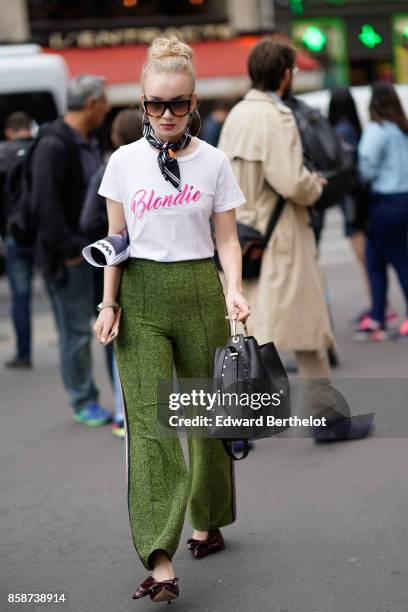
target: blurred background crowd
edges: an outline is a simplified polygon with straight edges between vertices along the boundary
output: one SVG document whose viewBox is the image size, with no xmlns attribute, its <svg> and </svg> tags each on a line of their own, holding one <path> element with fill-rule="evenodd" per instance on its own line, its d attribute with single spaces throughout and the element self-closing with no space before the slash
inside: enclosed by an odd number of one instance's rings
<svg viewBox="0 0 408 612">
<path fill-rule="evenodd" d="M 15 352 L 4 365 L 12 369 L 32 368 L 31 297 L 37 262 L 46 267 L 55 264 L 10 230 L 9 213 L 21 190 L 21 160 L 30 151 L 41 127 L 65 115 L 82 168 L 82 183 L 75 192 L 75 179 L 63 189 L 77 200 L 77 226 L 86 243 L 103 236 L 108 228 L 103 201 L 96 195 L 107 157 L 115 148 L 141 137 L 141 112 L 137 108 L 141 90 L 137 77 L 146 54 L 146 45 L 161 33 L 176 33 L 194 48 L 201 124 L 196 126 L 199 137 L 217 147 L 224 121 L 232 108 L 249 90 L 247 63 L 249 51 L 265 36 L 292 43 L 297 53 L 290 93 L 295 95 L 291 107 L 296 117 L 296 99 L 318 112 L 316 124 L 311 114 L 305 122 L 323 136 L 330 128 L 350 151 L 355 172 L 353 186 L 339 197 L 311 214 L 310 219 L 318 244 L 329 208 L 338 207 L 361 280 L 361 292 L 367 308 L 349 313 L 354 322 L 354 340 L 407 342 L 408 336 L 406 313 L 396 311 L 387 295 L 389 266 L 395 269 L 403 295 L 408 298 L 407 248 L 406 244 L 408 143 L 408 15 L 404 1 L 318 0 L 181 0 L 175 3 L 158 0 L 93 0 L 64 2 L 56 0 L 3 0 L 0 7 L 0 136 L 1 225 L 0 272 L 8 279 L 10 312 L 15 334 Z M 70 345 L 66 321 L 74 318 L 73 298 L 61 295 L 47 282 L 47 290 L 59 333 L 64 383 L 71 396 L 71 404 L 83 405 L 75 380 L 77 363 L 69 364 L 62 356 L 79 349 Z M 112 420 L 112 415 L 99 406 L 92 378 L 86 380 L 90 410 L 77 419 L 90 424 L 103 424 Z M 123 436 L 120 394 L 112 351 L 107 349 L 107 367 L 115 393 L 114 433 Z M 387 195 L 386 201 L 377 202 L 370 235 L 367 234 L 369 190 Z M 43 174 L 43 190 L 35 197 L 52 202 L 52 170 Z M 93 308 L 102 298 L 102 276 L 96 270 L 93 277 L 94 291 Z M 299 113 L 298 124 L 305 150 L 310 143 Z M 339 356 L 334 345 L 328 352 L 331 365 L 338 366 Z M 384 133 L 373 128 L 373 124 L 388 126 Z M 58 231 L 56 219 L 49 232 Z M 296 364 L 287 361 L 288 369 L 296 369 Z"/>
</svg>

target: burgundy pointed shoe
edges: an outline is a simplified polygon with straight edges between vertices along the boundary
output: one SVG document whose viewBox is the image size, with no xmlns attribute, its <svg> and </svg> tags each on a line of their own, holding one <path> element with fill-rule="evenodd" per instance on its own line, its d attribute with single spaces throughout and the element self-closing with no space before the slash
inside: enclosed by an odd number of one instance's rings
<svg viewBox="0 0 408 612">
<path fill-rule="evenodd" d="M 209 530 L 208 536 L 206 540 L 198 540 L 190 538 L 187 542 L 187 546 L 191 552 L 194 558 L 199 559 L 211 554 L 225 549 L 225 543 L 222 534 L 219 529 Z"/>
<path fill-rule="evenodd" d="M 139 599 L 149 595 L 153 602 L 162 602 L 166 601 L 170 603 L 173 600 L 179 597 L 179 590 L 178 585 L 179 579 L 176 577 L 172 579 L 158 582 L 150 575 L 138 588 L 134 594 L 132 599 Z"/>
</svg>

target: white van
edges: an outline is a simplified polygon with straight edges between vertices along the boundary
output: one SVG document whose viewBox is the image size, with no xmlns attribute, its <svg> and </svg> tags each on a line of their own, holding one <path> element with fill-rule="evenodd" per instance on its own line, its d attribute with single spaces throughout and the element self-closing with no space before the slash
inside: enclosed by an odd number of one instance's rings
<svg viewBox="0 0 408 612">
<path fill-rule="evenodd" d="M 371 97 L 371 86 L 356 86 L 350 88 L 350 90 L 356 105 L 358 114 L 363 127 L 369 122 L 369 112 L 368 108 Z M 328 89 L 306 93 L 297 96 L 310 106 L 319 110 L 324 116 L 328 116 L 328 110 L 331 93 Z M 408 85 L 398 84 L 395 87 L 400 99 L 406 115 L 408 116 Z"/>
<path fill-rule="evenodd" d="M 39 124 L 53 119 L 65 112 L 66 108 L 66 94 L 69 77 L 68 69 L 65 61 L 60 55 L 44 53 L 39 45 L 0 45 L 0 139 L 4 138 L 3 130 L 5 118 L 11 113 L 17 111 L 25 111 Z"/>
</svg>

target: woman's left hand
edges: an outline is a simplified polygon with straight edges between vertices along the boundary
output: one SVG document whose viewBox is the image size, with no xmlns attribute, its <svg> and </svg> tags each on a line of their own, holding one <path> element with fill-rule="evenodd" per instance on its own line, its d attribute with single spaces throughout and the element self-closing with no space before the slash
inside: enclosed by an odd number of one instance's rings
<svg viewBox="0 0 408 612">
<path fill-rule="evenodd" d="M 230 320 L 242 321 L 246 321 L 250 315 L 250 307 L 247 301 L 242 292 L 238 291 L 228 291 L 226 298 L 226 304 L 228 312 L 228 316 Z"/>
</svg>

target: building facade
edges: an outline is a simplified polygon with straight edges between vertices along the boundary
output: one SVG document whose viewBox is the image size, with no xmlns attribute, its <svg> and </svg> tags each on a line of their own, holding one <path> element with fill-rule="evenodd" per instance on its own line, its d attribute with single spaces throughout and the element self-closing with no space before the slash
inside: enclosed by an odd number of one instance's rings
<svg viewBox="0 0 408 612">
<path fill-rule="evenodd" d="M 274 3 L 270 0 L 180 0 L 173 2 L 166 0 L 71 0 L 67 2 L 60 0 L 3 0 L 0 4 L 0 42 L 24 42 L 28 39 L 32 42 L 53 48 L 108 46 L 123 44 L 148 43 L 160 32 L 178 30 L 184 38 L 190 41 L 212 38 L 221 38 L 230 35 L 232 30 L 236 32 L 257 31 L 274 28 Z"/>
<path fill-rule="evenodd" d="M 222 98 L 236 99 L 242 96 L 248 88 L 247 61 L 249 50 L 263 34 L 275 32 L 273 0 L 179 0 L 173 3 L 166 0 L 71 0 L 67 2 L 60 0 L 3 0 L 0 4 L 0 42 L 35 42 L 49 52 L 57 53 L 64 58 L 72 76 L 86 71 L 106 76 L 108 93 L 111 104 L 118 107 L 128 105 L 140 97 L 139 75 L 146 55 L 146 45 L 159 35 L 177 33 L 193 47 L 196 57 L 197 89 L 201 102 Z M 296 82 L 297 90 L 318 89 L 322 83 L 322 72 L 320 63 L 308 55 L 300 53 L 297 62 L 302 70 Z M 14 21 L 15 27 L 4 27 L 3 16 L 8 10 Z"/>
</svg>

